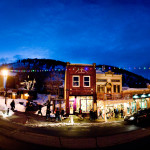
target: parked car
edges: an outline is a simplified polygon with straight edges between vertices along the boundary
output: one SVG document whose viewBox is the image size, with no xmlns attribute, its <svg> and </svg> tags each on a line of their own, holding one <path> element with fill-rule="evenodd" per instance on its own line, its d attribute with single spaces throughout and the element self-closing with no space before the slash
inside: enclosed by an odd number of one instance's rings
<svg viewBox="0 0 150 150">
<path fill-rule="evenodd" d="M 26 105 L 26 111 L 37 111 L 39 107 L 37 103 L 36 102 L 28 101 Z"/>
<path fill-rule="evenodd" d="M 142 110 L 138 110 L 137 113 L 135 113 L 129 116 L 125 116 L 124 121 L 130 123 L 138 124 L 143 123 L 148 123 L 149 122 L 150 124 L 150 109 L 140 109 Z"/>
</svg>

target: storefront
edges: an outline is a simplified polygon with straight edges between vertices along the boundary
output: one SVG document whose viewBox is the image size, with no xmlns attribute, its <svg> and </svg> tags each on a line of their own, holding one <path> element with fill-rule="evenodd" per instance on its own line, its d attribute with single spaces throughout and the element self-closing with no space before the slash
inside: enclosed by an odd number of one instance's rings
<svg viewBox="0 0 150 150">
<path fill-rule="evenodd" d="M 133 98 L 136 103 L 137 110 L 141 109 L 150 108 L 150 94 L 137 94 L 133 96 Z"/>
<path fill-rule="evenodd" d="M 112 116 L 114 117 L 114 110 L 118 109 L 117 110 L 120 114 L 122 108 L 124 112 L 124 115 L 127 115 L 131 113 L 133 109 L 133 111 L 134 111 L 136 107 L 136 105 L 133 101 L 132 99 L 130 100 L 105 100 L 107 101 L 99 100 L 98 99 L 97 104 L 98 116 L 100 111 L 101 111 L 104 119 L 104 115 L 109 113 L 113 114 Z"/>
<path fill-rule="evenodd" d="M 147 100 L 145 100 L 150 98 L 143 98 L 141 99 L 137 99 L 135 100 L 137 104 L 137 110 L 140 109 L 148 108 L 147 107 Z"/>
<path fill-rule="evenodd" d="M 70 114 L 73 114 L 75 112 L 79 112 L 79 108 L 81 108 L 83 113 L 89 113 L 90 110 L 93 109 L 93 96 L 69 96 L 69 102 L 70 110 Z"/>
</svg>

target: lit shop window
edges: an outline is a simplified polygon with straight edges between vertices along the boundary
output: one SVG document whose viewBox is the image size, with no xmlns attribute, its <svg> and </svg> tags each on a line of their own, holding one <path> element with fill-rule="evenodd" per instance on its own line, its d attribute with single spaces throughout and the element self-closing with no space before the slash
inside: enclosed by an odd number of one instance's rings
<svg viewBox="0 0 150 150">
<path fill-rule="evenodd" d="M 73 76 L 73 87 L 79 87 L 80 85 L 80 77 L 78 76 Z"/>
<path fill-rule="evenodd" d="M 84 84 L 83 82 L 84 87 L 90 87 L 90 76 L 85 76 L 82 78 L 84 78 L 83 80 Z"/>
</svg>

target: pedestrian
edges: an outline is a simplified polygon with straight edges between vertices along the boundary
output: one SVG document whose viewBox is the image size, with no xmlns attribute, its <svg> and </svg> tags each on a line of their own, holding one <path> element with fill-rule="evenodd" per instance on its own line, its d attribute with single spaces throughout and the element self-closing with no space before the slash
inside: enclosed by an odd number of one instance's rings
<svg viewBox="0 0 150 150">
<path fill-rule="evenodd" d="M 114 108 L 115 118 L 117 118 L 116 112 L 116 108 Z"/>
<path fill-rule="evenodd" d="M 61 120 L 64 119 L 64 109 L 62 109 L 61 112 Z"/>
<path fill-rule="evenodd" d="M 82 110 L 83 109 L 79 108 L 79 118 L 82 119 L 83 119 L 82 114 Z"/>
<path fill-rule="evenodd" d="M 59 109 L 57 108 L 55 116 L 56 116 L 56 121 L 61 121 Z"/>
<path fill-rule="evenodd" d="M 116 118 L 120 117 L 118 116 L 119 114 L 118 108 L 116 108 Z"/>
<path fill-rule="evenodd" d="M 42 111 L 41 113 L 42 105 L 41 104 L 37 105 L 39 106 L 38 115 L 41 114 L 42 117 Z"/>
<path fill-rule="evenodd" d="M 50 119 L 50 112 L 51 114 L 50 107 L 50 102 L 48 100 L 47 106 L 46 113 L 46 117 L 47 121 L 49 117 Z"/>
<path fill-rule="evenodd" d="M 111 118 L 113 118 L 113 110 L 111 113 Z"/>
<path fill-rule="evenodd" d="M 124 112 L 122 108 L 121 109 L 121 118 L 124 118 L 124 114 L 123 116 Z"/>
<path fill-rule="evenodd" d="M 102 115 L 102 110 L 100 110 L 99 115 L 99 117 L 103 118 Z"/>
<path fill-rule="evenodd" d="M 30 101 L 27 100 L 26 105 L 26 111 L 32 110 L 31 109 L 31 105 Z"/>
<path fill-rule="evenodd" d="M 49 117 L 50 119 L 50 112 L 51 114 L 50 108 L 47 108 L 46 113 L 46 119 L 47 121 Z"/>
<path fill-rule="evenodd" d="M 95 111 L 93 111 L 93 120 L 96 120 L 97 118 L 97 110 Z"/>
<path fill-rule="evenodd" d="M 91 108 L 90 113 L 90 120 L 93 120 L 93 110 Z"/>
<path fill-rule="evenodd" d="M 13 110 L 14 112 L 15 106 L 15 101 L 13 99 L 11 103 L 10 104 L 12 112 Z"/>
</svg>

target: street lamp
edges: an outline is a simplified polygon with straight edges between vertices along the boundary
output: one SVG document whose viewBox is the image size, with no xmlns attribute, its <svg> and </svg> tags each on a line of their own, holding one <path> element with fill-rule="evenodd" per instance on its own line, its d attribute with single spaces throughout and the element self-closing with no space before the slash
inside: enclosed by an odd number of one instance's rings
<svg viewBox="0 0 150 150">
<path fill-rule="evenodd" d="M 5 95 L 5 104 L 8 104 L 6 102 L 7 92 L 7 88 L 6 84 L 7 80 L 8 70 L 4 69 L 6 70 L 2 70 L 2 72 L 4 79 L 4 83 Z"/>
</svg>

